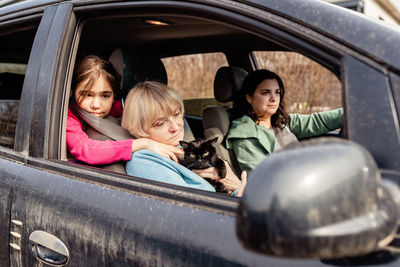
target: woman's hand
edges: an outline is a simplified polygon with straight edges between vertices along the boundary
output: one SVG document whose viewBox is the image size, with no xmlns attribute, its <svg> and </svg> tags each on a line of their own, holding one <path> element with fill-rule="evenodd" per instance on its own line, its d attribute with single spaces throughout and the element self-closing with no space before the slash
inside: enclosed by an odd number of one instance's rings
<svg viewBox="0 0 400 267">
<path fill-rule="evenodd" d="M 241 186 L 238 191 L 236 195 L 237 196 L 242 196 L 244 192 L 245 188 L 247 184 L 247 173 L 246 171 L 242 171 L 241 176 Z"/>
<path fill-rule="evenodd" d="M 218 175 L 217 171 L 214 166 L 206 169 L 191 170 L 203 178 L 207 178 L 220 182 L 224 187 L 226 191 L 230 194 L 236 190 L 238 189 L 236 196 L 242 196 L 243 193 L 247 183 L 247 173 L 244 171 L 242 172 L 241 177 L 242 181 L 240 181 L 238 177 L 234 174 L 229 164 L 225 161 L 224 161 L 227 171 L 226 177 L 221 179 Z"/>
<path fill-rule="evenodd" d="M 164 144 L 150 139 L 144 138 L 140 138 L 138 139 L 134 139 L 132 145 L 132 152 L 134 152 L 143 149 L 147 149 L 153 152 L 172 160 L 178 163 L 178 159 L 181 159 L 184 153 L 185 152 L 181 149 L 177 147 L 169 145 Z"/>
</svg>

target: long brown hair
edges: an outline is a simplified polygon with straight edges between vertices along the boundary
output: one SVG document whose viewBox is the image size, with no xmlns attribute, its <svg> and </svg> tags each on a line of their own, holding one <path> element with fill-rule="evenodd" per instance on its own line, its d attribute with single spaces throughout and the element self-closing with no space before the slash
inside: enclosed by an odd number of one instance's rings
<svg viewBox="0 0 400 267">
<path fill-rule="evenodd" d="M 284 99 L 285 89 L 282 81 L 280 77 L 275 73 L 268 70 L 263 69 L 261 70 L 257 70 L 248 74 L 244 80 L 241 88 L 235 101 L 233 105 L 233 115 L 234 119 L 241 117 L 244 115 L 248 115 L 254 122 L 259 123 L 259 119 L 257 115 L 250 104 L 246 99 L 246 95 L 253 96 L 256 89 L 261 82 L 265 80 L 271 79 L 275 79 L 278 83 L 280 90 L 280 101 L 278 109 L 275 114 L 272 115 L 271 120 L 271 126 L 273 127 L 282 128 L 289 124 L 289 117 L 285 109 Z"/>
<path fill-rule="evenodd" d="M 114 93 L 114 97 L 117 96 L 120 89 L 120 85 L 121 77 L 116 71 L 111 63 L 95 55 L 89 55 L 82 59 L 77 66 L 74 75 L 72 83 L 72 94 L 74 101 L 75 99 L 74 94 L 77 86 L 83 81 L 87 80 L 83 90 L 85 92 L 90 90 L 97 79 L 104 77 L 110 84 Z M 81 96 L 75 101 L 79 104 L 82 100 L 83 102 L 83 97 Z"/>
</svg>

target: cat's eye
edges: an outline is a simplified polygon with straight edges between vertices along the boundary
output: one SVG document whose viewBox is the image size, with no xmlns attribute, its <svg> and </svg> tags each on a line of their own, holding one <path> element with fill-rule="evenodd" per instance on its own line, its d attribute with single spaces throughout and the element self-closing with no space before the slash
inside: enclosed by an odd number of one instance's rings
<svg viewBox="0 0 400 267">
<path fill-rule="evenodd" d="M 203 153 L 203 157 L 205 157 L 209 155 L 209 154 L 208 150 L 207 152 Z"/>
<path fill-rule="evenodd" d="M 189 156 L 193 158 L 195 157 L 194 153 L 189 153 Z"/>
</svg>

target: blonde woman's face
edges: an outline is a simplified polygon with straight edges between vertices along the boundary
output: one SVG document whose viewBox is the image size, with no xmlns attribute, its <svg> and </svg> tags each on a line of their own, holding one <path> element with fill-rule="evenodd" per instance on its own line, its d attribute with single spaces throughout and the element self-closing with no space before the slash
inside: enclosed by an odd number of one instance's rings
<svg viewBox="0 0 400 267">
<path fill-rule="evenodd" d="M 150 126 L 147 132 L 149 136 L 147 138 L 166 144 L 175 146 L 179 145 L 179 141 L 183 139 L 184 134 L 183 119 L 183 115 L 178 106 L 173 109 L 173 113 L 171 115 L 165 114 L 161 114 Z"/>
<path fill-rule="evenodd" d="M 85 86 L 88 80 L 85 80 L 78 84 L 75 90 L 75 99 L 79 106 L 83 109 L 98 117 L 103 118 L 107 116 L 110 112 L 114 101 L 114 94 L 111 85 L 105 78 L 101 77 L 97 79 L 90 90 L 85 90 L 84 85 Z"/>
</svg>

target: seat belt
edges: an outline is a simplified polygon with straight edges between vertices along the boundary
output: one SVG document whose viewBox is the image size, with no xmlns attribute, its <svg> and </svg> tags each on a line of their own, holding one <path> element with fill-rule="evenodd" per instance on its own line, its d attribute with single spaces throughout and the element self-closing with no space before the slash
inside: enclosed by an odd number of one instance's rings
<svg viewBox="0 0 400 267">
<path fill-rule="evenodd" d="M 106 118 L 100 118 L 91 114 L 83 109 L 78 107 L 75 101 L 72 101 L 69 108 L 73 113 L 89 125 L 88 130 L 87 128 L 86 132 L 90 138 L 103 141 L 108 139 L 117 140 L 125 140 L 134 138 L 129 132 L 121 127 L 118 119 L 111 116 L 107 116 Z M 101 165 L 96 165 L 96 167 L 107 170 L 112 171 L 117 173 L 126 174 L 125 166 L 125 162 L 116 162 L 111 164 Z"/>
<path fill-rule="evenodd" d="M 85 122 L 91 127 L 100 133 L 108 137 L 113 140 L 125 140 L 134 138 L 127 130 L 121 127 L 118 119 L 111 116 L 107 116 L 106 118 L 100 118 L 78 107 L 74 100 L 70 105 L 70 110 L 77 116 Z"/>
</svg>

